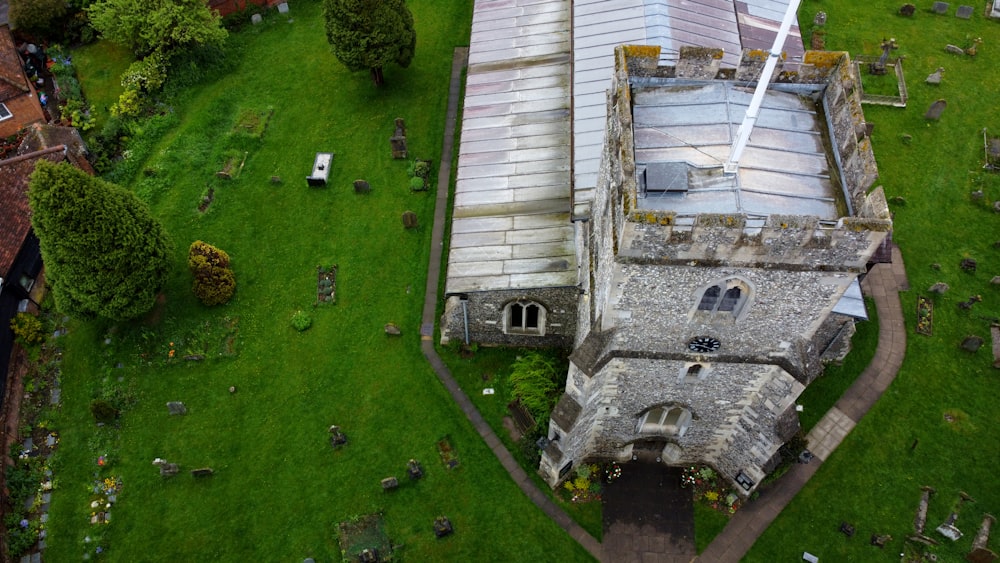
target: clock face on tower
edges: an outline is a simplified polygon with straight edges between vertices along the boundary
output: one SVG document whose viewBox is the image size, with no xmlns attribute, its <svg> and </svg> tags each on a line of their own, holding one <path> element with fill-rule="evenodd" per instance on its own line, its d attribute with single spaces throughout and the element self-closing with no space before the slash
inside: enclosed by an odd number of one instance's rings
<svg viewBox="0 0 1000 563">
<path fill-rule="evenodd" d="M 715 338 L 707 336 L 697 336 L 690 340 L 687 345 L 690 351 L 698 353 L 704 353 L 715 352 L 720 348 L 721 344 L 719 340 Z"/>
</svg>

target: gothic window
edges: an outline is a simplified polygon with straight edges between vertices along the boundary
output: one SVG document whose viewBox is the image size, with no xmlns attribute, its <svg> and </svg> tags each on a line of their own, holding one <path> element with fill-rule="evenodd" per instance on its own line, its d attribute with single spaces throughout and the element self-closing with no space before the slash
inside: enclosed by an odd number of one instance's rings
<svg viewBox="0 0 1000 563">
<path fill-rule="evenodd" d="M 546 311 L 544 307 L 532 301 L 520 300 L 509 303 L 505 309 L 505 333 L 512 334 L 544 335 Z"/>
<path fill-rule="evenodd" d="M 13 117 L 12 114 L 6 105 L 0 102 L 0 122 Z"/>
<path fill-rule="evenodd" d="M 640 418 L 639 429 L 640 433 L 652 433 L 661 435 L 684 436 L 691 423 L 692 417 L 690 412 L 683 408 L 674 406 L 675 407 L 657 407 L 649 410 Z"/>
<path fill-rule="evenodd" d="M 702 364 L 694 364 L 684 369 L 684 377 L 683 379 L 685 383 L 693 383 L 703 378 L 706 370 Z"/>
<path fill-rule="evenodd" d="M 711 284 L 703 290 L 696 311 L 712 314 L 729 315 L 733 317 L 738 317 L 748 301 L 750 290 L 749 286 L 741 280 L 736 278 Z"/>
</svg>

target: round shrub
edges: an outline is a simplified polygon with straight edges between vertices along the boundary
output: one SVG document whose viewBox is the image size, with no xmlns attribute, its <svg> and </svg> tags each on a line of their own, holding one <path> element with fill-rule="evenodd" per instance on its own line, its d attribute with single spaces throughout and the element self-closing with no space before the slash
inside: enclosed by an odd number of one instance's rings
<svg viewBox="0 0 1000 563">
<path fill-rule="evenodd" d="M 44 340 L 43 327 L 41 320 L 34 315 L 23 312 L 19 312 L 10 320 L 10 326 L 17 340 L 24 345 L 28 346 L 42 342 Z"/>
<path fill-rule="evenodd" d="M 236 289 L 235 275 L 229 267 L 230 261 L 228 254 L 224 251 L 201 241 L 195 241 L 189 249 L 188 266 L 194 277 L 192 290 L 202 303 L 209 306 L 225 303 L 230 300 Z"/>
<path fill-rule="evenodd" d="M 90 407 L 91 412 L 97 422 L 102 423 L 110 423 L 119 417 L 119 410 L 106 400 L 100 399 L 96 399 L 91 402 Z"/>
<path fill-rule="evenodd" d="M 291 325 L 294 329 L 300 332 L 304 331 L 311 327 L 312 321 L 311 316 L 303 311 L 299 310 L 292 316 Z"/>
</svg>

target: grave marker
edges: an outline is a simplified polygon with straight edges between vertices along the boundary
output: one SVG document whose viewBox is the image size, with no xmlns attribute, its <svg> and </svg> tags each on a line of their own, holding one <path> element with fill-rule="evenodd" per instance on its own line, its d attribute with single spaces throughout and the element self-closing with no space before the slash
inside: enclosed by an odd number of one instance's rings
<svg viewBox="0 0 1000 563">
<path fill-rule="evenodd" d="M 939 120 L 943 112 L 947 106 L 947 102 L 943 99 L 939 99 L 932 103 L 925 114 L 924 117 L 929 120 Z"/>
<path fill-rule="evenodd" d="M 916 9 L 915 5 L 909 3 L 902 6 L 899 11 L 900 15 L 907 17 L 911 17 L 915 14 Z"/>
<path fill-rule="evenodd" d="M 937 1 L 933 3 L 933 5 L 931 9 L 934 13 L 939 15 L 944 14 L 948 11 L 949 3 L 945 2 Z"/>
<path fill-rule="evenodd" d="M 408 157 L 406 139 L 405 123 L 403 118 L 395 118 L 395 130 L 390 140 L 392 159 L 405 159 Z"/>
<path fill-rule="evenodd" d="M 186 406 L 182 402 L 174 401 L 165 403 L 168 409 L 170 415 L 185 415 L 187 412 Z"/>
<path fill-rule="evenodd" d="M 358 194 L 366 194 L 370 193 L 371 189 L 369 183 L 364 180 L 359 179 L 355 180 L 353 184 L 355 193 Z"/>
<path fill-rule="evenodd" d="M 936 71 L 928 76 L 925 81 L 927 84 L 936 85 L 940 85 L 942 78 L 942 74 L 944 71 L 944 67 L 938 67 Z"/>
<path fill-rule="evenodd" d="M 957 8 L 956 17 L 967 20 L 970 19 L 973 13 L 974 9 L 972 6 L 962 5 Z"/>
<path fill-rule="evenodd" d="M 443 516 L 438 516 L 434 522 L 434 530 L 437 538 L 441 538 L 449 535 L 453 533 L 453 527 L 449 519 Z"/>
</svg>

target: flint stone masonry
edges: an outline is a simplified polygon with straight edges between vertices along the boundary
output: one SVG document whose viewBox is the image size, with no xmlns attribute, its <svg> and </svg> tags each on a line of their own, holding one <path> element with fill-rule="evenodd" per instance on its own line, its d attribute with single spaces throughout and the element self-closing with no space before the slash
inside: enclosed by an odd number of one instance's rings
<svg viewBox="0 0 1000 563">
<path fill-rule="evenodd" d="M 468 315 L 470 341 L 489 346 L 496 345 L 538 347 L 564 347 L 570 345 L 576 332 L 576 310 L 579 293 L 578 287 L 556 287 L 524 290 L 473 292 L 465 294 L 466 308 Z M 504 334 L 504 315 L 506 304 L 518 300 L 530 300 L 545 308 L 545 322 L 544 335 Z M 462 305 L 462 296 L 451 296 L 447 298 L 441 322 L 443 344 L 453 340 L 464 342 L 465 312 Z"/>
<path fill-rule="evenodd" d="M 799 429 L 794 400 L 822 370 L 822 356 L 854 327 L 851 319 L 831 311 L 892 228 L 883 189 L 870 189 L 877 174 L 864 121 L 854 68 L 845 53 L 807 53 L 799 74 L 782 73 L 783 88 L 802 88 L 821 102 L 832 126 L 831 159 L 839 165 L 833 198 L 840 198 L 837 218 L 800 211 L 807 207 L 788 199 L 788 211 L 757 214 L 696 209 L 683 215 L 670 207 L 690 196 L 684 192 L 646 207 L 648 200 L 640 197 L 636 153 L 650 144 L 637 146 L 633 131 L 657 137 L 656 114 L 643 114 L 644 123 L 633 122 L 645 103 L 670 109 L 669 95 L 687 96 L 685 88 L 669 86 L 675 74 L 673 67 L 658 67 L 656 47 L 621 47 L 616 50 L 616 68 L 607 99 L 608 119 L 601 163 L 587 221 L 576 223 L 577 262 L 581 265 L 573 350 L 565 391 L 551 418 L 539 471 L 553 487 L 573 473 L 563 469 L 594 460 L 628 460 L 635 449 L 661 448 L 657 454 L 668 464 L 708 463 L 733 483 L 741 473 L 757 484 L 776 465 L 780 446 Z M 707 287 L 741 288 L 738 304 L 729 311 L 702 310 L 700 304 Z M 663 413 L 683 409 L 678 425 L 641 424 L 651 408 Z M 717 338 L 721 345 L 712 352 L 692 351 L 688 344 L 695 337 Z M 693 74 L 705 71 L 704 51 L 690 54 L 698 60 L 680 62 L 677 68 Z M 745 50 L 740 72 L 752 77 L 760 58 Z M 777 96 L 791 105 L 802 102 Z M 702 84 L 689 77 L 684 84 Z M 746 496 L 753 491 L 735 487 Z"/>
</svg>

